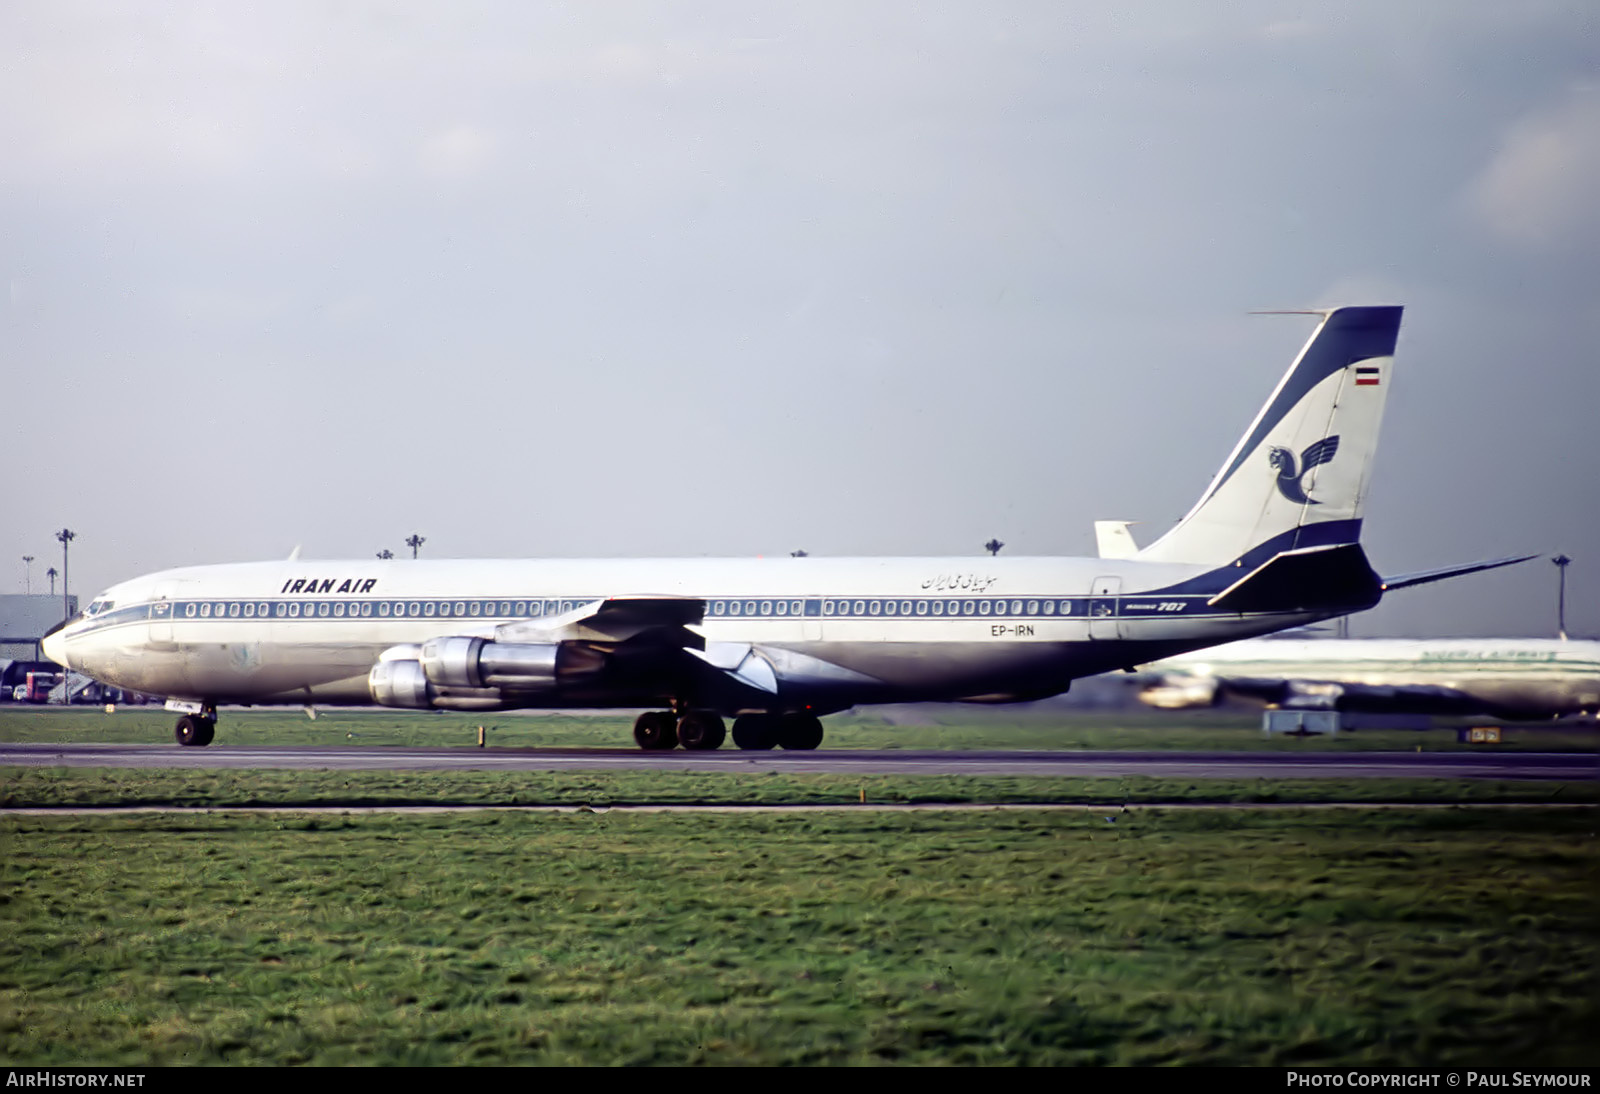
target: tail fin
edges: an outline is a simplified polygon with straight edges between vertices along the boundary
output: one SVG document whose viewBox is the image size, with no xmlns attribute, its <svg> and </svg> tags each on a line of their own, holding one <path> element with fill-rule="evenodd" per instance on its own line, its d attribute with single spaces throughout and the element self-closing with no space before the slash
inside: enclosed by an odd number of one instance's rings
<svg viewBox="0 0 1600 1094">
<path fill-rule="evenodd" d="M 1172 530 L 1138 554 L 1141 559 L 1222 566 L 1249 555 L 1259 558 L 1285 551 L 1358 542 L 1364 502 L 1403 308 L 1396 306 L 1336 308 L 1322 313 L 1323 320 L 1194 507 Z"/>
</svg>

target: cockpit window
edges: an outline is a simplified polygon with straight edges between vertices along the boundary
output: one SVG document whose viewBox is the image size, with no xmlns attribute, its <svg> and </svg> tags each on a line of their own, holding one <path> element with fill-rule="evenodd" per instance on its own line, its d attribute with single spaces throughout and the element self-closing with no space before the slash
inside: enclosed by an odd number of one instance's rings
<svg viewBox="0 0 1600 1094">
<path fill-rule="evenodd" d="M 85 617 L 93 617 L 111 610 L 114 606 L 114 601 L 102 598 L 93 601 L 84 612 Z"/>
</svg>

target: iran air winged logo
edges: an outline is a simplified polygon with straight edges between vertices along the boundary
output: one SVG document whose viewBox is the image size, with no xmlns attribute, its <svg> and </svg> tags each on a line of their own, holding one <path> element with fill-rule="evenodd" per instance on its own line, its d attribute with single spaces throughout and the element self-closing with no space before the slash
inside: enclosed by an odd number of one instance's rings
<svg viewBox="0 0 1600 1094">
<path fill-rule="evenodd" d="M 1295 455 L 1287 448 L 1273 446 L 1269 451 L 1269 462 L 1278 472 L 1276 484 L 1280 494 L 1295 504 L 1320 504 L 1308 496 L 1301 481 L 1317 466 L 1330 462 L 1335 456 L 1339 443 L 1339 437 L 1335 435 L 1316 441 L 1304 449 L 1297 464 Z"/>
</svg>

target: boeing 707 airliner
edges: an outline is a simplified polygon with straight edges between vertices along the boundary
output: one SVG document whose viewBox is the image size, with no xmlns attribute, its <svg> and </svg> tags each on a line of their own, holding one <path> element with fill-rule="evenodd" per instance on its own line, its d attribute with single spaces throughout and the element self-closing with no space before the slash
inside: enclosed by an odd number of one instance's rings
<svg viewBox="0 0 1600 1094">
<path fill-rule="evenodd" d="M 523 708 L 642 708 L 633 732 L 642 749 L 718 749 L 729 717 L 737 747 L 812 749 L 823 740 L 821 716 L 861 704 L 924 701 L 1024 701 L 1062 693 L 1074 679 L 1369 608 L 1390 588 L 1504 563 L 1461 566 L 1386 583 L 1372 570 L 1359 542 L 1364 503 L 1401 320 L 1400 306 L 1321 310 L 1318 327 L 1190 512 L 1162 538 L 1125 558 L 544 560 L 274 561 L 174 569 L 113 586 L 44 641 L 49 657 L 101 681 L 169 698 L 181 745 L 205 745 L 213 739 L 218 705 L 368 705 L 421 710 L 490 711 Z"/>
<path fill-rule="evenodd" d="M 1516 638 L 1418 639 L 1292 639 L 1275 637 L 1212 647 L 1145 666 L 1140 671 L 1147 683 L 1139 698 L 1150 706 L 1172 709 L 1211 706 L 1225 699 L 1242 699 L 1288 709 L 1366 711 L 1529 720 L 1600 714 L 1600 641 Z"/>
</svg>

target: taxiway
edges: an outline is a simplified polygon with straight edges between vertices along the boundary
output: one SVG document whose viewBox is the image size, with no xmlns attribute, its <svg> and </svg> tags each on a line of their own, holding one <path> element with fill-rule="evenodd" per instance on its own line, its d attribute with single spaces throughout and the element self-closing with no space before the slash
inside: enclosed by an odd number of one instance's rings
<svg viewBox="0 0 1600 1094">
<path fill-rule="evenodd" d="M 1582 753 L 1469 752 L 1373 752 L 1349 753 L 1045 751 L 784 751 L 644 752 L 633 749 L 534 749 L 355 746 L 214 746 L 200 749 L 148 744 L 34 744 L 0 744 L 0 766 L 48 766 L 174 769 L 412 770 L 609 771 L 786 772 L 790 773 L 986 775 L 1047 777 L 1292 778 L 1412 778 L 1574 780 L 1600 777 L 1600 756 Z"/>
</svg>

